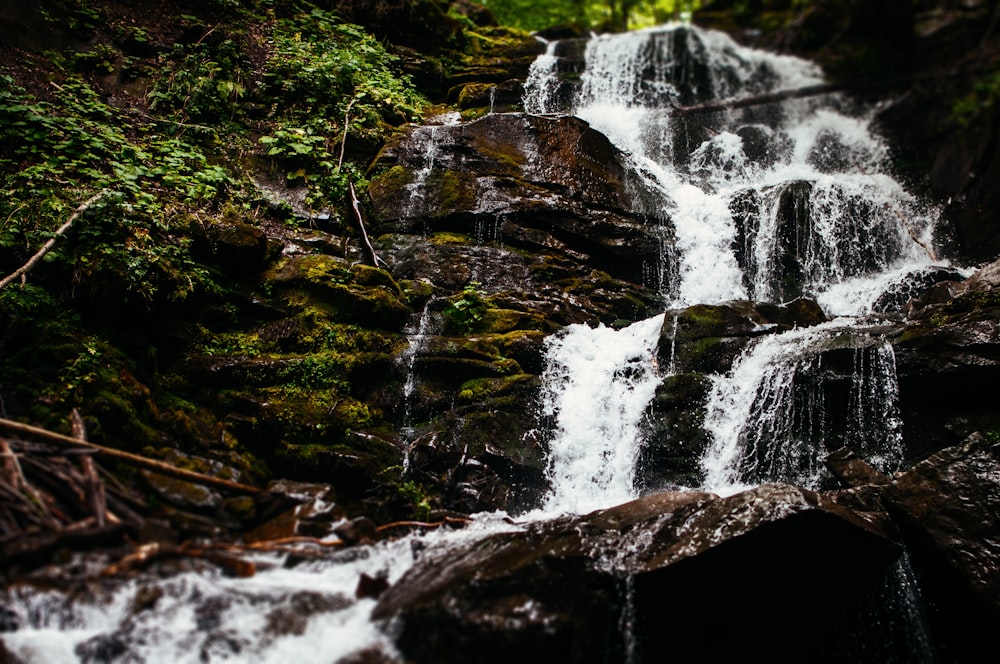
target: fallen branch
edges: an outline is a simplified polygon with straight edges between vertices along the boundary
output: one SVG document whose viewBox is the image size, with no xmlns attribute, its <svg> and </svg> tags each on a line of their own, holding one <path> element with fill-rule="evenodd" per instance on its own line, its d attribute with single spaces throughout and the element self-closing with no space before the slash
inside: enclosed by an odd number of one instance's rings
<svg viewBox="0 0 1000 664">
<path fill-rule="evenodd" d="M 145 468 L 161 474 L 198 484 L 246 494 L 256 494 L 262 492 L 259 488 L 179 468 L 170 464 L 127 452 L 94 444 L 36 427 L 11 420 L 0 418 L 0 429 L 19 434 L 29 438 L 64 447 L 83 447 L 94 450 L 100 455 L 141 468 Z"/>
<path fill-rule="evenodd" d="M 836 92 L 856 87 L 848 84 L 818 84 L 794 89 L 767 93 L 741 98 L 722 100 L 686 106 L 676 106 L 672 108 L 674 112 L 681 115 L 690 115 L 731 110 L 801 98 Z"/>
<path fill-rule="evenodd" d="M 52 237 L 22 266 L 0 281 L 0 290 L 19 277 L 24 282 L 26 274 L 37 265 L 54 246 L 57 240 L 68 231 L 76 220 L 99 199 L 109 192 L 102 190 L 80 205 L 64 223 L 57 229 Z"/>
<path fill-rule="evenodd" d="M 95 464 L 91 455 L 82 455 L 79 460 L 86 481 L 85 488 L 88 505 L 93 513 L 97 527 L 103 527 L 109 519 L 115 521 L 114 515 L 108 513 L 104 483 L 98 478 Z M 86 443 L 87 436 L 85 424 L 78 410 L 74 408 L 70 415 L 72 433 L 72 437 Z"/>
<path fill-rule="evenodd" d="M 253 576 L 256 572 L 256 565 L 252 562 L 235 557 L 223 552 L 229 547 L 213 545 L 199 545 L 189 541 L 179 545 L 157 542 L 153 542 L 138 546 L 136 550 L 103 569 L 100 574 L 105 577 L 112 577 L 143 568 L 157 560 L 165 558 L 191 558 L 202 559 L 230 571 L 234 575 L 245 578 Z"/>
<path fill-rule="evenodd" d="M 354 104 L 357 102 L 360 97 L 355 97 L 349 102 L 345 113 L 344 128 L 342 136 L 338 161 L 335 172 L 340 173 L 343 164 L 345 152 L 347 134 L 349 129 L 350 113 Z"/>
<path fill-rule="evenodd" d="M 390 529 L 402 527 L 413 528 L 437 528 L 447 524 L 460 524 L 465 525 L 473 521 L 469 518 L 445 517 L 440 521 L 434 522 L 412 521 L 399 521 L 381 525 L 376 527 L 376 532 L 382 532 Z"/>
<path fill-rule="evenodd" d="M 349 182 L 349 189 L 352 208 L 354 212 L 355 224 L 360 235 L 367 254 L 368 264 L 374 267 L 378 267 L 386 265 L 384 261 L 377 255 L 367 233 L 360 204 L 353 182 Z"/>
</svg>

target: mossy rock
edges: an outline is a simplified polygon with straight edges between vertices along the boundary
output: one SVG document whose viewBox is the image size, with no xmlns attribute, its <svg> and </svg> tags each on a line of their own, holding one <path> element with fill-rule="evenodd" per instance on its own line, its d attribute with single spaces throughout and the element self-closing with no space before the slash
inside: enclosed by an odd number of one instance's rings
<svg viewBox="0 0 1000 664">
<path fill-rule="evenodd" d="M 429 238 L 430 242 L 441 245 L 470 245 L 475 244 L 474 240 L 467 234 L 441 231 L 431 234 Z"/>
<path fill-rule="evenodd" d="M 353 283 L 363 286 L 382 286 L 393 292 L 396 296 L 401 298 L 403 294 L 402 290 L 390 273 L 383 269 L 361 264 L 356 264 L 351 266 L 350 270 Z"/>
<path fill-rule="evenodd" d="M 359 433 L 347 437 L 345 442 L 330 445 L 314 443 L 293 444 L 283 440 L 277 447 L 274 466 L 283 475 L 305 481 L 325 482 L 333 486 L 337 493 L 338 499 L 347 504 L 359 502 L 386 481 L 386 472 L 393 468 L 400 468 L 402 464 L 402 453 L 395 446 L 379 437 Z"/>
<path fill-rule="evenodd" d="M 263 281 L 278 284 L 290 284 L 302 282 L 323 286 L 333 283 L 338 284 L 345 284 L 353 281 L 353 277 L 350 264 L 347 260 L 323 254 L 299 254 L 284 257 L 263 274 Z"/>
<path fill-rule="evenodd" d="M 457 357 L 438 357 L 419 357 L 415 363 L 415 369 L 422 375 L 430 376 L 432 380 L 439 380 L 447 384 L 458 386 L 467 381 L 478 378 L 495 378 L 501 376 L 501 372 L 494 362 L 490 361 Z"/>
<path fill-rule="evenodd" d="M 673 360 L 673 364 L 676 370 L 683 372 L 707 373 L 726 373 L 750 342 L 752 338 L 748 336 L 736 336 L 734 337 L 704 337 L 686 341 L 678 340 L 675 346 L 675 354 Z"/>
<path fill-rule="evenodd" d="M 536 384 L 537 377 L 521 373 L 497 378 L 485 378 L 475 379 L 465 382 L 459 387 L 457 396 L 459 403 L 478 403 L 486 400 L 508 395 L 529 384 Z"/>
<path fill-rule="evenodd" d="M 466 212 L 477 209 L 478 189 L 476 185 L 476 176 L 470 173 L 446 169 L 434 169 L 428 177 L 425 187 L 428 192 L 433 192 L 433 196 L 428 197 L 429 209 L 428 216 L 437 217 L 442 217 L 450 214 Z"/>
<path fill-rule="evenodd" d="M 491 308 L 486 310 L 479 326 L 480 331 L 499 334 L 503 334 L 517 330 L 526 331 L 551 331 L 551 325 L 541 314 L 509 309 Z"/>
</svg>

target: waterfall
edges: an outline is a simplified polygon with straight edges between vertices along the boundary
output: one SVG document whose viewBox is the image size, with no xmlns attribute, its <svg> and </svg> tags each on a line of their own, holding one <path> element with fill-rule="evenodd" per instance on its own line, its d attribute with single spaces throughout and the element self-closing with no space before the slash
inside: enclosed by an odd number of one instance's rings
<svg viewBox="0 0 1000 664">
<path fill-rule="evenodd" d="M 884 472 L 895 472 L 903 454 L 896 403 L 898 395 L 894 358 L 890 344 L 852 338 L 853 321 L 843 319 L 767 337 L 745 350 L 728 374 L 714 376 L 706 408 L 705 427 L 713 442 L 702 460 L 706 488 L 726 495 L 763 482 L 783 481 L 814 489 L 821 488 L 824 456 L 833 449 L 846 445 Z M 827 419 L 834 410 L 826 397 L 838 378 L 836 369 L 823 367 L 823 354 L 845 350 L 852 355 L 851 365 L 841 380 L 848 383 L 846 421 L 841 427 Z"/>
<path fill-rule="evenodd" d="M 641 427 L 642 417 L 660 379 L 655 368 L 654 354 L 664 317 L 660 315 L 620 330 L 600 326 L 593 328 L 580 324 L 548 339 L 541 406 L 543 416 L 552 422 L 547 473 L 551 486 L 543 511 L 547 513 L 580 513 L 621 503 L 635 497 L 634 480 L 636 459 L 642 442 Z"/>
<path fill-rule="evenodd" d="M 426 212 L 425 187 L 434 170 L 438 156 L 440 139 L 439 127 L 459 123 L 461 116 L 457 113 L 445 113 L 431 119 L 430 123 L 413 129 L 412 140 L 417 144 L 422 145 L 424 150 L 423 161 L 420 167 L 414 170 L 413 179 L 407 186 L 410 195 L 405 217 L 418 216 Z"/>
<path fill-rule="evenodd" d="M 864 315 L 891 280 L 934 260 L 928 253 L 937 216 L 885 173 L 888 159 L 885 145 L 871 130 L 871 117 L 849 115 L 847 102 L 832 95 L 722 113 L 705 114 L 689 120 L 675 111 L 675 106 L 796 88 L 823 82 L 817 66 L 803 60 L 740 47 L 726 35 L 683 25 L 671 25 L 642 31 L 594 38 L 586 45 L 584 68 L 569 110 L 605 134 L 628 155 L 637 174 L 648 181 L 650 191 L 661 192 L 664 216 L 670 220 L 678 251 L 663 256 L 674 261 L 678 277 L 667 296 L 673 307 L 732 300 L 787 301 L 803 294 L 815 297 L 830 314 Z M 551 42 L 526 81 L 525 109 L 533 113 L 562 112 L 566 95 L 557 46 Z"/>
<path fill-rule="evenodd" d="M 412 401 L 413 393 L 416 387 L 416 378 L 415 365 L 418 354 L 423 350 L 428 338 L 432 331 L 432 318 L 430 310 L 431 299 L 427 301 L 416 321 L 403 330 L 407 337 L 407 346 L 399 358 L 399 363 L 404 366 L 405 374 L 403 389 L 403 414 L 400 432 L 401 439 L 407 446 L 404 455 L 403 467 L 405 472 L 409 469 L 410 455 L 409 445 L 413 442 L 414 434 L 414 426 L 412 410 Z"/>
<path fill-rule="evenodd" d="M 835 94 L 739 110 L 690 116 L 678 113 L 676 107 L 821 84 L 820 68 L 803 60 L 740 47 L 724 34 L 684 25 L 669 25 L 626 34 L 595 37 L 587 42 L 578 82 L 559 73 L 573 70 L 551 42 L 526 81 L 525 108 L 532 113 L 571 112 L 608 136 L 626 154 L 635 173 L 659 199 L 662 221 L 671 227 L 674 248 L 661 254 L 677 264 L 659 267 L 657 274 L 676 274 L 678 279 L 664 281 L 666 303 L 675 308 L 740 299 L 782 303 L 804 295 L 816 299 L 827 314 L 846 317 L 867 315 L 887 286 L 935 260 L 931 246 L 937 216 L 888 174 L 888 149 L 871 128 L 871 114 Z M 838 336 L 853 334 L 855 319 L 843 318 L 827 325 L 770 336 L 752 343 L 727 374 L 714 376 L 704 425 L 712 442 L 702 462 L 706 487 L 726 491 L 766 481 L 789 481 L 818 489 L 823 479 L 822 460 L 829 448 L 845 444 L 886 470 L 893 470 L 901 457 L 896 406 L 895 369 L 890 345 L 877 340 L 856 341 L 854 371 L 833 381 L 850 384 L 848 402 L 829 398 L 831 375 L 822 358 Z"/>
<path fill-rule="evenodd" d="M 822 488 L 826 451 L 845 444 L 884 471 L 895 471 L 902 456 L 893 347 L 864 328 L 862 318 L 889 283 L 930 262 L 936 215 L 888 175 L 888 154 L 866 115 L 854 115 L 848 102 L 834 95 L 687 118 L 674 107 L 821 83 L 820 69 L 807 61 L 742 48 L 725 35 L 688 26 L 671 25 L 633 33 L 595 37 L 587 43 L 580 77 L 573 77 L 558 42 L 550 42 L 529 71 L 523 102 L 529 113 L 573 113 L 603 133 L 626 154 L 632 170 L 659 207 L 648 214 L 664 226 L 661 266 L 643 270 L 663 292 L 665 309 L 737 299 L 782 302 L 804 295 L 815 298 L 834 321 L 753 339 L 727 372 L 711 375 L 704 424 L 710 442 L 701 463 L 705 488 L 725 494 L 762 482 L 781 481 Z M 191 571 L 169 578 L 127 582 L 111 595 L 78 602 L 38 590 L 1 597 L 22 628 L 3 636 L 3 646 L 26 661 L 75 661 L 88 643 L 108 654 L 126 648 L 139 660 L 205 661 L 232 658 L 267 662 L 399 659 L 391 637 L 369 618 L 375 599 L 354 596 L 361 573 L 396 581 L 412 566 L 420 548 L 472 540 L 499 529 L 518 530 L 500 515 L 478 516 L 466 530 L 441 530 L 290 563 L 291 557 L 262 553 L 253 579 L 232 579 L 218 572 Z M 551 487 L 537 518 L 606 508 L 636 497 L 636 469 L 649 404 L 665 374 L 673 374 L 678 316 L 669 323 L 670 364 L 661 372 L 655 363 L 666 316 L 661 314 L 619 330 L 575 324 L 547 338 L 539 409 L 547 445 L 546 476 Z M 407 331 L 410 343 L 400 359 L 404 369 L 402 439 L 411 442 L 415 360 L 431 330 L 427 307 Z M 424 165 L 414 170 L 408 218 L 425 214 L 424 186 L 434 171 L 440 132 L 432 125 L 413 129 L 412 137 L 425 145 Z M 628 576 L 619 626 L 629 661 L 639 660 L 635 584 Z M 897 582 L 902 603 L 912 603 L 912 579 L 903 568 Z M 478 241 L 501 243 L 500 226 L 474 228 Z M 438 122 L 457 122 L 457 113 Z"/>
</svg>

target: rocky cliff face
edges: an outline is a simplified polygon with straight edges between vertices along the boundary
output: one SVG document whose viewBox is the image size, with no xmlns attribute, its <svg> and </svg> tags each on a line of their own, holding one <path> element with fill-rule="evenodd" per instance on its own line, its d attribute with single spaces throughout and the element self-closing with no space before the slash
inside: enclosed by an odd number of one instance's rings
<svg viewBox="0 0 1000 664">
<path fill-rule="evenodd" d="M 362 250 L 351 207 L 287 224 L 253 224 L 227 217 L 192 225 L 190 242 L 200 263 L 226 276 L 227 289 L 181 304 L 161 302 L 130 320 L 94 294 L 88 324 L 127 320 L 121 335 L 80 357 L 85 385 L 100 385 L 86 412 L 99 435 L 143 448 L 180 447 L 161 455 L 259 482 L 277 475 L 325 483 L 305 498 L 284 496 L 280 487 L 251 505 L 148 482 L 161 503 L 157 511 L 181 536 L 220 534 L 204 513 L 224 510 L 227 523 L 256 541 L 330 533 L 340 516 L 449 518 L 481 511 L 530 509 L 547 490 L 544 418 L 537 405 L 547 337 L 572 323 L 621 327 L 660 312 L 678 268 L 674 231 L 645 203 L 656 195 L 609 139 L 581 119 L 516 112 L 528 63 L 542 47 L 529 37 L 505 34 L 476 11 L 482 32 L 471 38 L 434 3 L 333 3 L 395 44 L 403 65 L 433 95 L 464 110 L 400 127 L 372 158 L 358 210 L 377 259 Z M 642 422 L 647 441 L 637 460 L 636 485 L 645 496 L 623 506 L 492 536 L 422 562 L 380 597 L 376 618 L 401 621 L 399 647 L 413 661 L 505 660 L 524 652 L 577 661 L 628 660 L 640 645 L 650 659 L 663 652 L 692 654 L 716 643 L 718 656 L 773 655 L 788 659 L 820 643 L 862 660 L 845 634 L 878 612 L 886 578 L 905 545 L 923 582 L 944 659 L 971 658 L 988 643 L 998 615 L 997 486 L 999 420 L 989 390 L 1000 362 L 1000 305 L 996 263 L 967 280 L 951 268 L 909 277 L 876 307 L 881 319 L 862 334 L 832 333 L 799 362 L 786 398 L 789 412 L 814 416 L 795 420 L 794 435 L 812 446 L 805 466 L 869 432 L 899 434 L 895 476 L 834 456 L 831 472 L 810 467 L 809 490 L 752 475 L 757 488 L 724 497 L 675 489 L 701 485 L 707 471 L 701 462 L 713 436 L 704 423 L 714 385 L 757 343 L 786 332 L 815 330 L 829 321 L 819 304 L 802 296 L 809 228 L 801 210 L 814 185 L 800 179 L 777 188 L 781 260 L 770 300 L 699 304 L 667 311 L 654 357 L 666 371 Z M 966 256 L 996 256 L 992 184 L 969 173 L 992 173 L 995 145 L 970 138 L 979 122 L 992 137 L 992 109 L 932 141 L 910 104 L 925 103 L 934 87 L 922 82 L 884 114 L 885 124 L 939 164 L 923 173 L 932 189 L 952 197 L 953 226 Z M 820 31 L 833 5 L 854 7 L 842 32 L 850 45 L 870 45 L 869 25 L 891 21 L 893 53 L 912 53 L 940 38 L 946 59 L 958 58 L 948 33 L 982 37 L 983 2 L 944 7 L 940 30 L 913 35 L 908 26 L 931 19 L 890 3 L 889 17 L 853 3 L 816 3 L 794 15 L 793 27 L 763 37 L 801 52 L 819 52 L 833 37 Z M 5 331 L 5 381 L 24 385 L 8 402 L 25 415 L 46 406 L 38 381 L 72 380 L 77 374 L 30 376 L 35 328 L 8 312 Z M 865 414 L 862 427 L 847 418 L 859 390 L 872 388 L 856 369 L 893 356 L 900 408 Z M 751 191 L 732 205 L 735 260 L 746 273 L 757 269 L 747 241 L 761 229 Z M 746 124 L 739 135 L 752 162 L 768 165 L 788 148 L 759 124 Z M 563 45 L 560 95 L 570 98 L 584 42 Z M 480 42 L 478 54 L 443 76 L 440 57 L 466 39 Z M 379 537 L 372 522 L 358 521 L 337 531 L 345 544 Z M 763 445 L 789 432 L 759 427 L 760 449 L 744 463 L 757 469 L 769 455 Z M 692 120 L 682 131 L 685 143 L 708 139 L 713 131 Z M 733 614 L 719 608 L 734 596 L 755 598 Z M 706 73 L 692 64 L 684 75 L 697 83 Z M 872 65 L 882 45 L 855 60 Z M 46 345 L 41 359 L 66 351 Z M 285 192 L 285 203 L 298 201 L 301 191 Z"/>
</svg>

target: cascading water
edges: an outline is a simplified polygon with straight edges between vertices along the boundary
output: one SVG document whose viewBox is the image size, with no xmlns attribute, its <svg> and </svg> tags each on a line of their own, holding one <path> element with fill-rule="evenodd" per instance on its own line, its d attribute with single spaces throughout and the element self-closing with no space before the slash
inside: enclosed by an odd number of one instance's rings
<svg viewBox="0 0 1000 664">
<path fill-rule="evenodd" d="M 917 266 L 932 262 L 933 215 L 885 173 L 886 150 L 870 130 L 868 119 L 844 114 L 847 103 L 831 96 L 690 118 L 674 107 L 820 83 L 820 71 L 808 62 L 741 48 L 724 35 L 685 26 L 670 26 L 641 32 L 594 38 L 587 43 L 584 69 L 576 90 L 560 76 L 559 44 L 553 41 L 534 65 L 526 84 L 525 107 L 530 113 L 572 113 L 588 121 L 628 154 L 647 191 L 659 196 L 660 218 L 673 245 L 656 271 L 667 304 L 676 307 L 738 299 L 782 301 L 802 295 L 814 295 L 829 315 L 864 315 L 887 284 Z M 261 556 L 258 574 L 251 580 L 225 579 L 219 573 L 191 572 L 141 588 L 137 583 L 118 589 L 113 597 L 71 604 L 37 591 L 4 597 L 21 628 L 4 636 L 4 647 L 27 661 L 71 661 L 97 649 L 128 648 L 141 659 L 197 661 L 233 655 L 257 661 L 333 661 L 370 649 L 394 656 L 393 640 L 368 619 L 375 600 L 354 598 L 359 574 L 384 575 L 393 583 L 412 565 L 417 548 L 407 539 L 291 565 L 282 556 Z M 642 418 L 661 378 L 654 361 L 663 315 L 618 331 L 576 325 L 548 340 L 542 404 L 543 420 L 551 422 L 547 474 L 552 487 L 540 514 L 581 513 L 635 498 L 635 466 L 642 441 Z M 827 369 L 823 355 L 837 336 L 858 332 L 852 319 L 839 319 L 831 323 L 762 337 L 750 346 L 727 374 L 713 376 L 705 424 L 712 440 L 702 464 L 706 487 L 729 491 L 746 484 L 780 479 L 814 487 L 828 437 L 827 394 L 817 376 Z M 854 423 L 840 429 L 843 442 L 888 471 L 899 459 L 892 350 L 885 342 L 871 340 L 855 344 L 845 403 Z M 464 531 L 426 534 L 419 546 L 443 546 L 501 528 L 517 529 L 503 520 L 483 518 Z M 433 127 L 415 129 L 426 138 L 426 164 L 410 185 L 415 207 L 434 164 L 437 141 Z M 631 659 L 636 655 L 631 629 L 634 607 L 629 598 L 620 619 Z M 403 362 L 411 362 L 426 331 L 422 317 Z"/>
<path fill-rule="evenodd" d="M 601 326 L 592 329 L 585 325 L 577 325 L 547 340 L 547 366 L 543 376 L 542 413 L 553 422 L 550 444 L 547 474 L 552 487 L 543 509 L 545 513 L 580 513 L 621 503 L 635 497 L 634 478 L 636 459 L 642 442 L 641 419 L 660 379 L 653 358 L 663 319 L 661 315 L 618 331 Z"/>
<path fill-rule="evenodd" d="M 713 442 L 702 461 L 705 488 L 727 494 L 769 481 L 783 481 L 814 489 L 821 488 L 824 457 L 834 448 L 846 445 L 886 473 L 896 470 L 902 454 L 896 405 L 897 391 L 892 347 L 883 342 L 838 348 L 838 338 L 852 332 L 850 321 L 836 320 L 825 324 L 766 337 L 746 350 L 727 375 L 715 375 L 706 407 L 705 426 Z M 846 380 L 849 393 L 845 409 L 846 421 L 839 432 L 828 419 L 832 404 L 827 403 L 827 391 L 837 378 L 823 363 L 823 351 L 847 351 L 853 356 Z"/>
<path fill-rule="evenodd" d="M 571 103 L 566 104 L 555 43 L 536 62 L 526 83 L 525 108 L 532 113 L 567 112 L 583 118 L 629 154 L 636 172 L 663 196 L 662 204 L 676 237 L 679 280 L 667 297 L 674 306 L 742 299 L 783 302 L 804 293 L 814 295 L 831 315 L 864 314 L 890 279 L 927 263 L 935 217 L 884 172 L 887 150 L 870 129 L 870 117 L 851 117 L 839 109 L 848 104 L 834 95 L 690 118 L 675 107 L 732 97 L 745 97 L 821 83 L 820 69 L 804 60 L 741 48 L 723 34 L 677 25 L 625 34 L 598 37 L 587 42 L 584 71 Z"/>
<path fill-rule="evenodd" d="M 404 330 L 408 338 L 408 344 L 399 359 L 405 370 L 405 376 L 403 390 L 403 414 L 400 433 L 401 439 L 408 446 L 404 453 L 404 470 L 408 470 L 410 457 L 409 446 L 413 441 L 414 435 L 414 426 L 412 410 L 413 393 L 416 387 L 416 376 L 415 365 L 418 354 L 423 350 L 433 326 L 430 305 L 433 300 L 428 300 L 418 317 L 415 323 Z"/>
<path fill-rule="evenodd" d="M 637 173 L 648 181 L 648 190 L 661 193 L 664 213 L 676 239 L 677 278 L 664 295 L 672 307 L 718 303 L 733 299 L 781 302 L 805 295 L 814 297 L 829 315 L 856 316 L 868 313 L 879 295 L 895 280 L 935 259 L 931 245 L 935 217 L 885 172 L 887 148 L 870 130 L 870 116 L 847 113 L 852 104 L 834 94 L 766 106 L 691 116 L 676 107 L 721 99 L 746 97 L 818 84 L 822 73 L 810 62 L 739 47 L 723 34 L 675 25 L 627 34 L 598 37 L 587 42 L 583 75 L 568 104 L 557 45 L 551 44 L 535 64 L 526 85 L 525 106 L 531 112 L 570 112 L 588 121 L 628 154 Z M 703 462 L 706 487 L 730 491 L 745 484 L 782 480 L 817 486 L 826 445 L 847 444 L 889 469 L 899 460 L 898 432 L 890 431 L 895 405 L 895 371 L 889 346 L 881 342 L 862 352 L 848 409 L 862 419 L 837 436 L 826 430 L 820 356 L 830 338 L 852 328 L 854 321 L 844 318 L 825 326 L 764 338 L 751 345 L 728 374 L 714 376 L 705 425 L 712 440 Z M 862 433 L 886 439 L 878 449 Z"/>
</svg>

